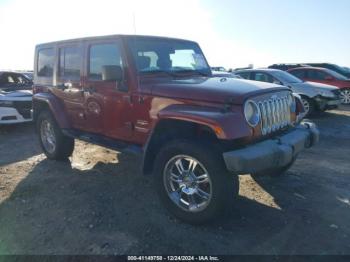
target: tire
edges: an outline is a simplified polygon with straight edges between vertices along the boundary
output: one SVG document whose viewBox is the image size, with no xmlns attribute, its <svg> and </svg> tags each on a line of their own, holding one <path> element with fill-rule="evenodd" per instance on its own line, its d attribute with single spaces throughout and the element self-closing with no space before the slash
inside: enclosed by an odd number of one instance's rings
<svg viewBox="0 0 350 262">
<path fill-rule="evenodd" d="M 155 160 L 154 173 L 155 183 L 158 195 L 165 206 L 174 216 L 186 222 L 193 224 L 201 224 L 217 218 L 232 206 L 238 196 L 239 186 L 238 176 L 229 173 L 219 152 L 210 146 L 187 140 L 175 140 L 167 144 L 161 148 Z M 198 164 L 193 166 L 193 172 L 187 172 L 190 168 L 191 161 Z M 183 174 L 180 171 L 182 165 Z M 187 201 L 186 204 L 180 200 Z"/>
<path fill-rule="evenodd" d="M 315 107 L 315 102 L 310 98 L 303 96 L 302 95 L 302 100 L 301 98 L 305 111 L 306 114 L 305 117 L 309 117 L 310 116 L 314 113 L 316 108 Z"/>
<path fill-rule="evenodd" d="M 45 110 L 40 113 L 37 120 L 36 125 L 38 133 L 40 144 L 47 158 L 55 160 L 65 160 L 72 155 L 74 148 L 74 139 L 64 135 L 50 112 Z"/>
<path fill-rule="evenodd" d="M 280 168 L 274 168 L 252 174 L 251 175 L 255 177 L 268 176 L 275 177 L 279 177 L 285 174 L 294 163 L 297 157 L 295 156 L 292 161 L 292 162 L 285 166 Z"/>
<path fill-rule="evenodd" d="M 348 89 L 343 89 L 339 92 L 341 92 L 340 97 L 342 101 L 342 104 L 350 104 L 350 89 L 346 88 Z"/>
</svg>

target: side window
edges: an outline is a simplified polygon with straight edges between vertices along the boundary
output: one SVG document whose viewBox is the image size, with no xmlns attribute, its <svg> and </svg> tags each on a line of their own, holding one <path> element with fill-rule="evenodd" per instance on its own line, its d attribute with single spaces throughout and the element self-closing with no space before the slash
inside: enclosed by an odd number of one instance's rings
<svg viewBox="0 0 350 262">
<path fill-rule="evenodd" d="M 241 72 L 239 73 L 238 74 L 238 75 L 245 79 L 250 79 L 249 75 L 250 77 L 250 73 L 248 72 Z"/>
<path fill-rule="evenodd" d="M 106 68 L 113 66 L 122 66 L 122 60 L 121 53 L 117 44 L 98 44 L 90 46 L 89 59 L 89 71 L 88 78 L 91 80 L 102 80 L 104 79 L 103 75 Z"/>
<path fill-rule="evenodd" d="M 306 77 L 305 72 L 304 70 L 294 70 L 296 71 L 291 71 L 290 73 L 295 76 L 301 79 L 304 79 Z"/>
<path fill-rule="evenodd" d="M 309 70 L 308 73 L 308 78 L 318 80 L 325 80 L 327 76 L 327 74 L 321 71 L 313 70 Z"/>
<path fill-rule="evenodd" d="M 80 79 L 80 69 L 81 59 L 80 50 L 78 47 L 70 46 L 70 47 L 59 48 L 59 77 L 64 79 L 68 79 L 75 80 Z"/>
<path fill-rule="evenodd" d="M 37 75 L 40 77 L 51 77 L 53 76 L 54 56 L 54 49 L 52 48 L 46 48 L 48 49 L 43 49 L 38 51 L 37 70 Z"/>
<path fill-rule="evenodd" d="M 261 73 L 257 72 L 257 74 L 256 72 L 253 80 L 265 82 L 269 82 L 271 83 L 273 82 L 273 78 L 270 76 L 264 73 Z"/>
</svg>

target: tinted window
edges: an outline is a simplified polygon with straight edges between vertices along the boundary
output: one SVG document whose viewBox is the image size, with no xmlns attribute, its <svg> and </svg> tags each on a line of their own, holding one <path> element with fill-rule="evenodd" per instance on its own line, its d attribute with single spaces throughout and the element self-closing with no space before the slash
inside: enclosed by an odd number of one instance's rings
<svg viewBox="0 0 350 262">
<path fill-rule="evenodd" d="M 298 78 L 303 79 L 305 78 L 305 70 L 294 70 L 290 72 L 291 74 Z"/>
<path fill-rule="evenodd" d="M 253 80 L 272 83 L 274 82 L 273 76 L 272 78 L 270 75 L 263 73 L 257 72 L 257 74 L 256 72 Z"/>
<path fill-rule="evenodd" d="M 102 73 L 106 67 L 111 66 L 122 66 L 122 62 L 121 53 L 117 45 L 118 44 L 99 44 L 97 45 L 93 45 L 90 47 L 89 66 L 89 79 L 96 80 L 102 80 Z"/>
<path fill-rule="evenodd" d="M 54 56 L 54 52 L 53 48 L 49 48 L 47 49 L 43 49 L 38 52 L 37 75 L 41 77 L 52 77 L 53 75 Z"/>
<path fill-rule="evenodd" d="M 72 79 L 79 79 L 80 77 L 80 60 L 81 62 L 80 49 L 77 47 L 66 47 L 64 48 L 60 48 L 60 54 L 59 71 L 59 75 L 61 78 Z"/>
<path fill-rule="evenodd" d="M 275 71 L 271 74 L 280 81 L 282 82 L 289 83 L 301 83 L 304 82 L 300 80 L 300 79 L 289 73 L 284 71 Z"/>
<path fill-rule="evenodd" d="M 307 78 L 315 80 L 325 80 L 327 76 L 327 74 L 321 71 L 313 70 L 308 70 L 308 76 Z"/>
<path fill-rule="evenodd" d="M 234 73 L 240 76 L 245 79 L 249 79 L 249 72 L 237 72 L 239 73 Z"/>
</svg>

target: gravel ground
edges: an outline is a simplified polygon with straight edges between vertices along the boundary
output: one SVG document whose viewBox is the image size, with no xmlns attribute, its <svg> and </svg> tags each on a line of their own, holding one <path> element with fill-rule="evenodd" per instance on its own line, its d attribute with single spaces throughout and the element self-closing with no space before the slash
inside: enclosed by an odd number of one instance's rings
<svg viewBox="0 0 350 262">
<path fill-rule="evenodd" d="M 192 226 L 172 218 L 161 205 L 154 191 L 151 177 L 143 176 L 140 171 L 141 160 L 137 157 L 123 154 L 82 142 L 77 142 L 74 154 L 67 162 L 48 161 L 42 154 L 32 124 L 9 127 L 0 127 L 0 254 L 220 254 L 350 254 L 350 107 L 344 107 L 318 116 L 313 120 L 319 125 L 321 132 L 321 141 L 317 146 L 300 154 L 299 158 L 287 174 L 279 178 L 262 177 L 253 179 L 250 175 L 240 176 L 240 196 L 229 217 L 220 219 L 214 223 L 204 226 Z"/>
</svg>

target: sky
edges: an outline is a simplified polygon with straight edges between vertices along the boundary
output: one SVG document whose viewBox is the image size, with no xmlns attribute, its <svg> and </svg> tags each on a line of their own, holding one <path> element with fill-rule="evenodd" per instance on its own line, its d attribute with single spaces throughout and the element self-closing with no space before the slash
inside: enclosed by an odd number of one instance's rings
<svg viewBox="0 0 350 262">
<path fill-rule="evenodd" d="M 263 67 L 274 63 L 313 62 L 330 62 L 345 66 L 350 66 L 350 0 L 216 0 L 178 0 L 174 1 L 160 0 L 84 0 L 0 0 L 0 69 L 32 70 L 35 45 L 39 43 L 89 36 L 116 34 L 130 34 L 155 35 L 182 38 L 197 41 L 200 45 L 211 66 L 223 66 L 227 68 L 245 67 L 252 63 L 255 67 Z"/>
</svg>

